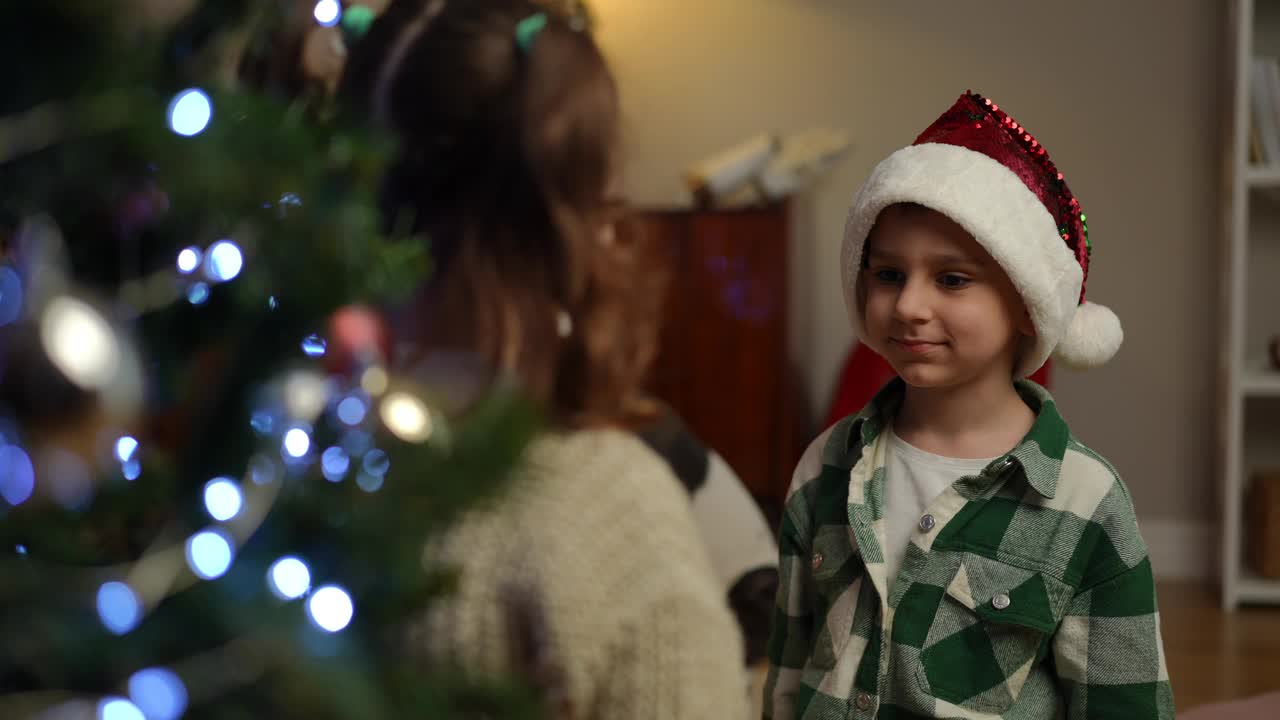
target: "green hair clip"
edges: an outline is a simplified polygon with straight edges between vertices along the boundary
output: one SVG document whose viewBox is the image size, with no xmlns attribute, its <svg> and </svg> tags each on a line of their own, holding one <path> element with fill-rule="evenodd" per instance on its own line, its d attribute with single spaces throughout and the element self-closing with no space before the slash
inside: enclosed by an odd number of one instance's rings
<svg viewBox="0 0 1280 720">
<path fill-rule="evenodd" d="M 538 12 L 520 21 L 516 26 L 515 31 L 516 43 L 523 53 L 528 53 L 532 44 L 540 32 L 546 27 L 548 20 L 547 15 L 543 12 Z"/>
<path fill-rule="evenodd" d="M 343 28 L 354 37 L 361 37 L 367 33 L 375 18 L 375 13 L 371 8 L 361 5 L 353 5 L 346 10 L 342 17 L 341 23 Z"/>
</svg>

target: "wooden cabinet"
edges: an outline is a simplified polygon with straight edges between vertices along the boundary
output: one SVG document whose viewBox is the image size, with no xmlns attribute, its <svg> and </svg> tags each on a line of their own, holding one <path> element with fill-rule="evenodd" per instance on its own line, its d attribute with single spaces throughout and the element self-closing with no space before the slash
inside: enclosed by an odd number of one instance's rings
<svg viewBox="0 0 1280 720">
<path fill-rule="evenodd" d="M 639 213 L 638 222 L 648 241 L 656 244 L 670 274 L 661 349 L 652 374 L 652 390 L 675 409 L 707 446 L 717 451 L 732 466 L 773 520 L 783 503 L 792 472 L 807 439 L 801 388 L 788 353 L 788 249 L 791 220 L 787 202 L 757 207 L 727 210 L 649 210 Z"/>
</svg>

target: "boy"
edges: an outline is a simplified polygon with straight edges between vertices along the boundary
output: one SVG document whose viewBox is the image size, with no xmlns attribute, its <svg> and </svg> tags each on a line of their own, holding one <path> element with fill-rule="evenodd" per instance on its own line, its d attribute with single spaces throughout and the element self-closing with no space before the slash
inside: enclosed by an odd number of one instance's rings
<svg viewBox="0 0 1280 720">
<path fill-rule="evenodd" d="M 846 229 L 842 262 L 847 308 L 860 339 L 887 359 L 899 375 L 864 410 L 837 423 L 810 446 L 795 471 L 780 534 L 780 584 L 764 700 L 765 718 L 1173 718 L 1174 710 L 1160 638 L 1152 572 L 1127 491 L 1109 463 L 1074 439 L 1046 390 L 1024 379 L 1051 355 L 1074 367 L 1099 367 L 1118 350 L 1123 334 L 1113 312 L 1083 299 L 1090 254 L 1085 215 L 1040 144 L 989 100 L 967 92 L 910 146 L 883 160 L 854 199 Z"/>
</svg>

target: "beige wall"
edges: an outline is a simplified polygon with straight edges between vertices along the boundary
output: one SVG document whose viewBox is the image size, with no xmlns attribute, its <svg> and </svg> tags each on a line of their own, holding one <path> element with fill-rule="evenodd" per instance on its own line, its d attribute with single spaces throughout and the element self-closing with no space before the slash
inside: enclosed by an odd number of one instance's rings
<svg viewBox="0 0 1280 720">
<path fill-rule="evenodd" d="M 824 410 L 849 340 L 836 263 L 847 198 L 878 159 L 907 143 L 968 87 L 993 98 L 1047 145 L 1089 215 L 1096 255 L 1088 296 L 1115 309 L 1125 323 L 1126 346 L 1108 367 L 1085 374 L 1059 372 L 1054 390 L 1077 435 L 1116 462 L 1131 487 L 1144 524 L 1214 522 L 1214 384 L 1219 107 L 1225 99 L 1225 2 L 1221 0 L 1094 0 L 1048 3 L 989 0 L 979 3 L 891 0 L 592 0 L 601 21 L 601 38 L 622 84 L 628 121 L 629 191 L 641 203 L 684 202 L 678 172 L 694 161 L 763 129 L 793 130 L 821 124 L 845 127 L 856 145 L 847 158 L 801 201 L 803 233 L 796 240 L 796 317 L 805 320 L 794 344 L 817 414 Z"/>
</svg>

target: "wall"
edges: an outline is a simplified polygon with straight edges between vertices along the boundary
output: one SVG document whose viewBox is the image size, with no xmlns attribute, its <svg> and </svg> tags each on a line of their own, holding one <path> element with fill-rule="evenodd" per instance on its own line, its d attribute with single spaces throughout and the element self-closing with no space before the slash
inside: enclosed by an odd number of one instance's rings
<svg viewBox="0 0 1280 720">
<path fill-rule="evenodd" d="M 1215 506 L 1214 409 L 1217 279 L 1219 108 L 1226 98 L 1225 3 L 1216 0 L 1044 3 L 992 0 L 982 3 L 845 0 L 594 0 L 603 44 L 622 83 L 627 120 L 628 192 L 640 204 L 684 203 L 681 169 L 764 128 L 784 131 L 831 124 L 848 129 L 856 146 L 840 165 L 800 200 L 800 229 L 793 266 L 796 331 L 793 347 L 806 379 L 816 419 L 825 409 L 849 341 L 836 261 L 848 198 L 878 159 L 907 143 L 968 87 L 992 98 L 1045 143 L 1087 212 L 1095 248 L 1088 296 L 1115 309 L 1125 323 L 1126 343 L 1108 367 L 1085 374 L 1059 372 L 1055 392 L 1078 437 L 1115 461 L 1132 489 L 1142 522 L 1166 575 L 1200 571 L 1198 555 L 1192 568 L 1175 569 L 1193 551 L 1208 555 Z"/>
</svg>

